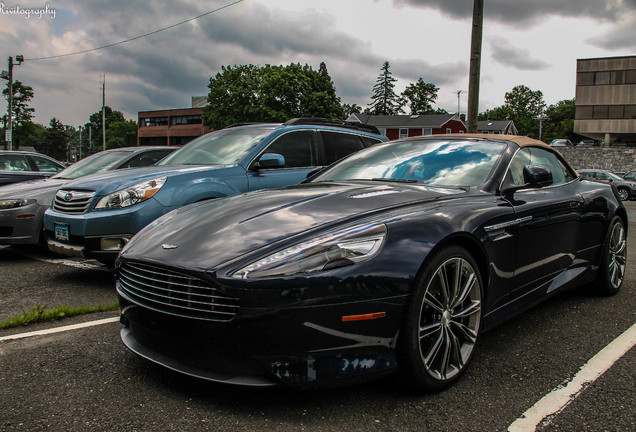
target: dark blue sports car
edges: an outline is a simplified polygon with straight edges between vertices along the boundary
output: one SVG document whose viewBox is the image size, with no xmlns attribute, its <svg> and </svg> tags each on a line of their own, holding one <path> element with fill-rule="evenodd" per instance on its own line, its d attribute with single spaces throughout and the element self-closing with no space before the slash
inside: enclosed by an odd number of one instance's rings
<svg viewBox="0 0 636 432">
<path fill-rule="evenodd" d="M 156 363 L 193 376 L 226 383 L 259 386 L 282 384 L 305 389 L 368 380 L 396 372 L 410 385 L 429 391 L 440 391 L 458 380 L 469 364 L 481 332 L 567 288 L 588 287 L 605 296 L 619 291 L 625 275 L 627 214 L 613 186 L 582 179 L 554 149 L 527 137 L 463 134 L 419 137 L 379 144 L 352 155 L 318 173 L 303 184 L 198 203 L 175 210 L 152 222 L 130 241 L 118 258 L 116 284 L 122 310 L 122 340 L 132 351 Z"/>
</svg>

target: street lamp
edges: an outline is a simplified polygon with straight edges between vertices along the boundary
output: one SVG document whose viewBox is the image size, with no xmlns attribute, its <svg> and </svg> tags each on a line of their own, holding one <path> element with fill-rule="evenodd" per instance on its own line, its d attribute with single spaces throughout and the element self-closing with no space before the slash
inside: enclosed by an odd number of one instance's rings
<svg viewBox="0 0 636 432">
<path fill-rule="evenodd" d="M 13 68 L 14 64 L 13 57 L 10 56 L 8 59 L 9 71 L 4 71 L 0 74 L 0 78 L 4 79 L 9 81 L 8 92 L 8 124 L 5 131 L 5 139 L 8 143 L 7 148 L 8 150 L 12 150 L 12 127 L 13 123 L 12 119 L 13 99 Z M 17 61 L 16 65 L 20 65 L 24 60 L 23 55 L 17 55 L 15 60 Z"/>
</svg>

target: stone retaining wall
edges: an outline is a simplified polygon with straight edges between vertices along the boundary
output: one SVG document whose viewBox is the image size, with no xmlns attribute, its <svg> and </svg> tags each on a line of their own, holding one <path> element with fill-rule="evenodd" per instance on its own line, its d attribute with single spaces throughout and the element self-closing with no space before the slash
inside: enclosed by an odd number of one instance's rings
<svg viewBox="0 0 636 432">
<path fill-rule="evenodd" d="M 575 169 L 594 168 L 604 169 L 616 172 L 625 172 L 636 168 L 636 148 L 629 147 L 559 147 L 557 149 Z"/>
</svg>

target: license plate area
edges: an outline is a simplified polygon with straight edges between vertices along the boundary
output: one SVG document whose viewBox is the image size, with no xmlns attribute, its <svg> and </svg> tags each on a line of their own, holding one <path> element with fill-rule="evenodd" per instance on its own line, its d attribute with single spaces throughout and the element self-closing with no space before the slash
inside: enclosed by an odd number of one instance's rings
<svg viewBox="0 0 636 432">
<path fill-rule="evenodd" d="M 69 225 L 65 224 L 60 224 L 56 223 L 55 225 L 54 223 L 55 238 L 57 241 L 68 242 L 70 238 L 69 231 Z"/>
</svg>

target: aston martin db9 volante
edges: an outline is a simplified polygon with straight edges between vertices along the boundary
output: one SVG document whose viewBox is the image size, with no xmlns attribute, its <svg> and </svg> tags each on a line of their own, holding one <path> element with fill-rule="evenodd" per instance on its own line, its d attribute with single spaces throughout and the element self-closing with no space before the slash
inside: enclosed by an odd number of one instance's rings
<svg viewBox="0 0 636 432">
<path fill-rule="evenodd" d="M 565 289 L 586 286 L 605 296 L 617 293 L 625 275 L 627 214 L 613 186 L 583 179 L 553 148 L 527 137 L 468 135 L 420 136 L 379 144 L 350 156 L 316 174 L 302 184 L 197 203 L 169 212 L 140 231 L 123 249 L 116 264 L 116 285 L 122 310 L 122 340 L 129 349 L 147 359 L 186 374 L 218 382 L 258 386 L 283 384 L 302 389 L 338 385 L 377 378 L 396 372 L 408 384 L 427 391 L 440 391 L 457 381 L 469 365 L 481 332 Z"/>
</svg>

